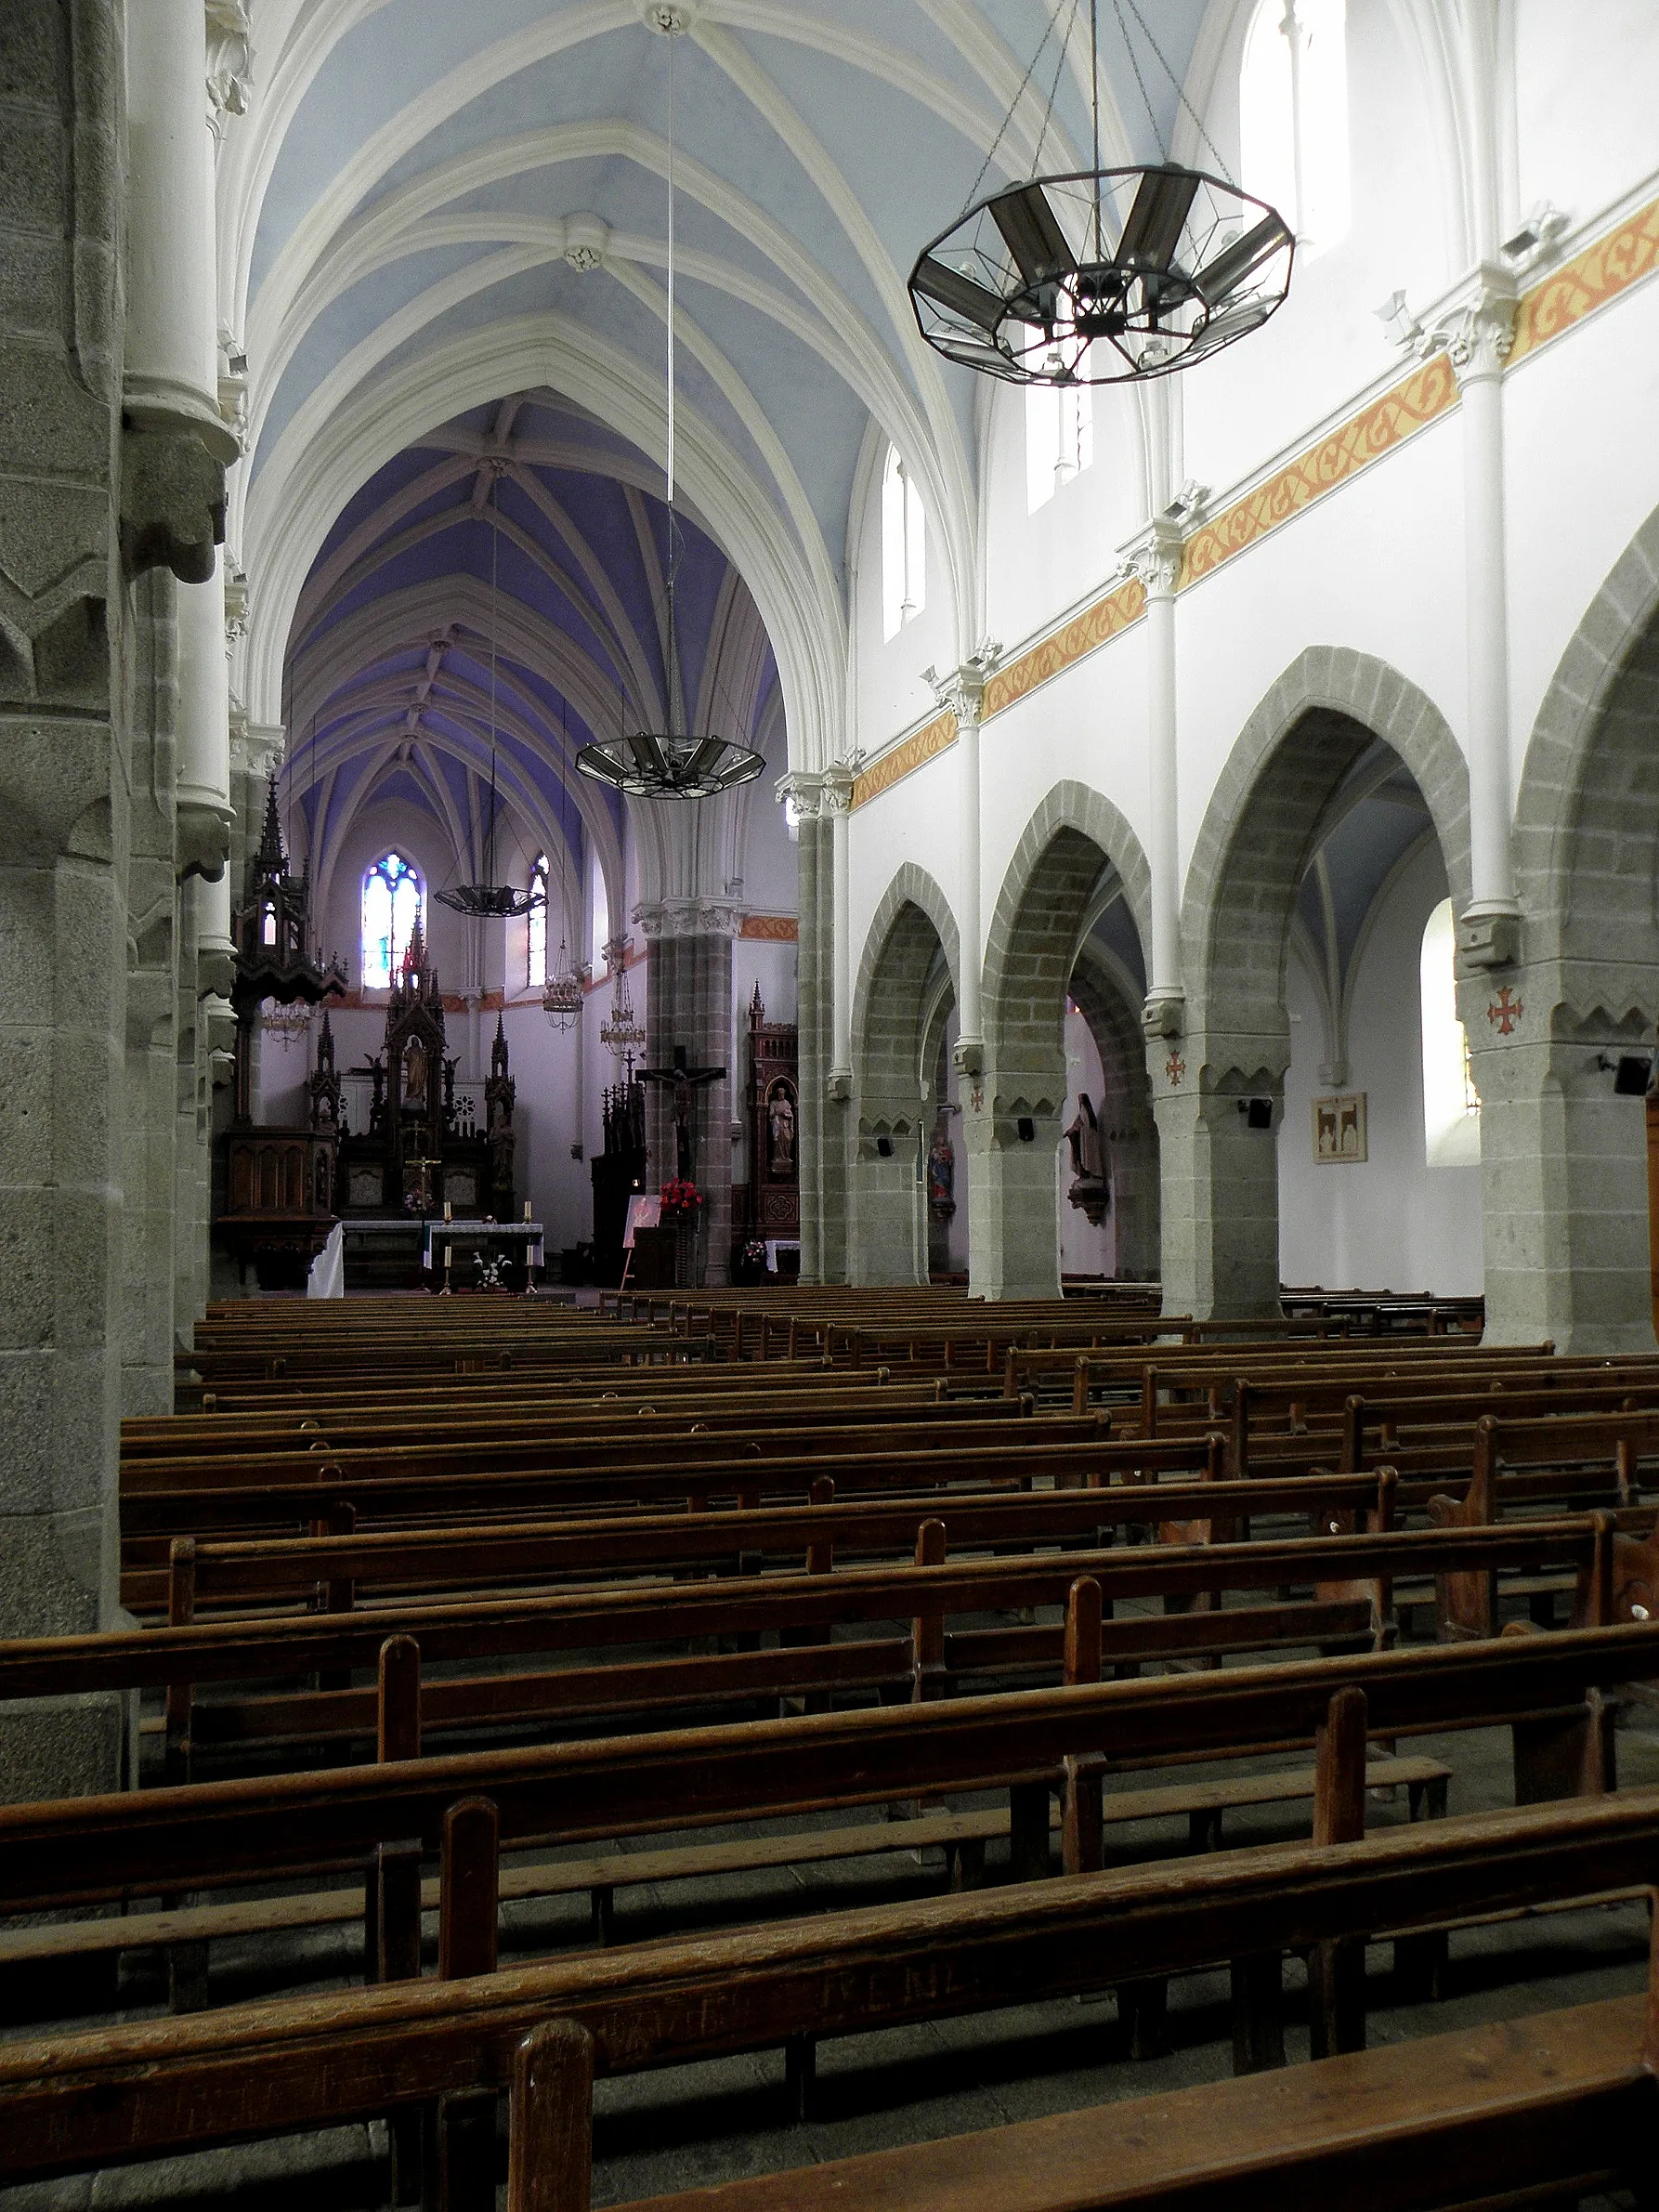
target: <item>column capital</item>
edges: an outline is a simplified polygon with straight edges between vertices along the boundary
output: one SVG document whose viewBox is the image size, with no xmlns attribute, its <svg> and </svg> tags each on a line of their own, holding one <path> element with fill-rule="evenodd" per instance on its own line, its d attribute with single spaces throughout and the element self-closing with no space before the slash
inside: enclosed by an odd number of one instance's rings
<svg viewBox="0 0 1659 2212">
<path fill-rule="evenodd" d="M 735 937 L 740 933 L 743 918 L 742 906 L 726 900 L 694 897 L 685 897 L 641 903 L 634 908 L 632 918 L 640 925 L 647 942 L 663 937 L 718 936 Z"/>
<path fill-rule="evenodd" d="M 1183 534 L 1179 521 L 1166 512 L 1153 517 L 1121 549 L 1129 571 L 1143 586 L 1148 598 L 1172 598 L 1179 581 L 1184 544 Z"/>
<path fill-rule="evenodd" d="M 777 780 L 775 786 L 775 796 L 779 803 L 789 801 L 792 805 L 798 820 L 816 819 L 821 810 L 824 779 L 822 772 L 791 770 Z"/>
<path fill-rule="evenodd" d="M 851 815 L 856 771 L 852 763 L 837 762 L 824 772 L 821 779 L 820 803 L 823 813 L 833 818 L 844 818 Z"/>
<path fill-rule="evenodd" d="M 232 770 L 265 779 L 280 766 L 286 748 L 286 731 L 283 726 L 258 724 L 247 720 L 244 713 L 240 722 L 233 714 L 230 729 L 230 763 Z"/>
<path fill-rule="evenodd" d="M 987 635 L 961 664 L 942 674 L 932 663 L 921 672 L 940 708 L 952 713 L 960 726 L 978 725 L 983 717 L 984 690 L 1002 657 L 1000 645 Z"/>
<path fill-rule="evenodd" d="M 1478 267 L 1462 293 L 1430 332 L 1425 352 L 1446 351 L 1460 389 L 1471 382 L 1498 378 L 1513 346 L 1520 294 L 1518 281 L 1510 269 L 1486 262 Z"/>
</svg>

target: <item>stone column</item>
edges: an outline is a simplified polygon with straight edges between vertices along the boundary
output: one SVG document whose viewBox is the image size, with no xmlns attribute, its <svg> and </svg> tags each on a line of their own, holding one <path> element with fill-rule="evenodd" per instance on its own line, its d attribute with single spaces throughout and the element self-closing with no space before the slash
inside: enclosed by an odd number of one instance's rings
<svg viewBox="0 0 1659 2212">
<path fill-rule="evenodd" d="M 214 220 L 206 21 L 202 0 L 149 0 L 124 10 L 127 154 L 125 329 L 123 399 L 127 436 L 122 476 L 122 546 L 131 570 L 165 563 L 182 580 L 201 584 L 214 573 L 215 549 L 224 536 L 224 469 L 238 456 L 238 440 L 219 412 L 214 282 Z M 202 844 L 211 862 L 212 821 L 187 826 L 186 849 Z"/>
<path fill-rule="evenodd" d="M 1459 949 L 1465 965 L 1495 970 L 1511 963 L 1519 952 L 1520 924 L 1511 852 L 1512 785 L 1509 752 L 1509 644 L 1504 491 L 1503 366 L 1512 347 L 1517 299 L 1516 280 L 1505 270 L 1483 266 L 1474 299 L 1436 334 L 1447 347 L 1461 393 L 1465 506 L 1464 517 L 1468 688 L 1466 742 L 1469 762 L 1471 898 L 1458 923 Z"/>
<path fill-rule="evenodd" d="M 830 898 L 830 831 L 820 811 L 821 779 L 816 775 L 795 771 L 781 779 L 777 790 L 790 803 L 797 827 L 797 1017 L 799 1061 L 799 1132 L 802 1280 L 814 1283 L 843 1279 L 830 1255 L 842 1248 L 843 1220 L 836 1208 L 840 1194 L 833 1170 L 851 1083 L 832 1086 L 831 987 L 824 983 L 833 960 L 833 925 L 825 916 Z"/>
<path fill-rule="evenodd" d="M 696 1099 L 694 1179 L 704 1197 L 703 1235 L 708 1284 L 716 1287 L 729 1282 L 731 1223 L 732 974 L 732 944 L 743 919 L 738 907 L 699 897 L 644 903 L 634 911 L 647 941 L 646 1015 L 647 1066 L 660 1068 L 672 1064 L 675 1046 L 685 1047 L 690 1067 L 725 1067 L 725 1076 L 699 1089 Z M 651 1085 L 647 1100 L 647 1129 L 650 1185 L 660 1185 L 675 1172 L 675 1134 L 671 1093 L 664 1085 Z"/>
<path fill-rule="evenodd" d="M 1247 1074 L 1231 1049 L 1240 1041 L 1191 1031 L 1148 1048 L 1159 1143 L 1163 1307 L 1167 1313 L 1221 1318 L 1269 1318 L 1280 1312 L 1277 1142 L 1288 1045 L 1261 1039 Z"/>
<path fill-rule="evenodd" d="M 1145 590 L 1148 704 L 1149 810 L 1152 936 L 1149 956 L 1147 1017 L 1149 1035 L 1176 1034 L 1182 991 L 1180 926 L 1181 892 L 1175 611 L 1182 543 L 1180 527 L 1160 515 L 1150 522 L 1130 554 L 1130 566 Z"/>
<path fill-rule="evenodd" d="M 1654 1351 L 1650 1239 L 1646 1098 L 1614 1090 L 1619 1060 L 1628 1056 L 1643 1067 L 1652 1052 L 1657 1014 L 1651 971 L 1624 968 L 1598 973 L 1566 962 L 1539 961 L 1492 974 L 1467 973 L 1459 983 L 1459 1002 L 1482 1106 L 1481 1121 L 1486 1342 L 1528 1344 L 1549 1338 L 1561 1352 L 1607 1354 Z"/>
<path fill-rule="evenodd" d="M 837 762 L 820 779 L 820 804 L 830 828 L 832 894 L 832 1032 L 830 1081 L 852 1085 L 852 974 L 850 860 L 850 818 L 855 777 L 850 766 Z"/>
<path fill-rule="evenodd" d="M 127 962 L 123 1193 L 124 1304 L 122 1411 L 131 1415 L 172 1411 L 174 1338 L 170 1300 L 156 1296 L 156 1285 L 172 1283 L 175 1263 L 175 1177 L 178 925 L 175 837 L 175 745 L 177 708 L 176 582 L 164 569 L 141 578 L 133 593 L 133 787 L 126 923 Z"/>
<path fill-rule="evenodd" d="M 123 669 L 125 586 L 119 566 L 121 15 L 111 0 L 7 0 L 0 115 L 6 184 L 0 198 L 0 1197 L 6 1271 L 0 1312 L 0 1637 L 66 1635 L 113 1625 L 118 1616 L 116 1453 L 122 1339 L 121 1171 L 131 766 Z M 102 1695 L 0 1706 L 0 1800 L 114 1787 L 121 1774 L 122 1702 Z"/>
</svg>

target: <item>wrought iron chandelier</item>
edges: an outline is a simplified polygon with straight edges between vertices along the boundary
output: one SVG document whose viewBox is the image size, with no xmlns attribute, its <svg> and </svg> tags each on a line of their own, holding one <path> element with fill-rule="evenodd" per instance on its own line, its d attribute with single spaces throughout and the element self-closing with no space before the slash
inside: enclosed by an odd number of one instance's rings
<svg viewBox="0 0 1659 2212">
<path fill-rule="evenodd" d="M 1294 255 L 1294 232 L 1274 208 L 1221 176 L 1171 163 L 1136 62 L 1136 75 L 1162 158 L 1151 165 L 1103 168 L 1100 161 L 1098 0 L 1089 0 L 1092 166 L 1085 171 L 1041 175 L 982 198 L 974 196 L 1015 110 L 1012 107 L 960 216 L 922 251 L 908 285 L 921 335 L 945 357 L 1002 380 L 1029 385 L 1107 384 L 1147 379 L 1196 364 L 1264 323 L 1287 296 Z M 1184 94 L 1133 0 L 1128 2 L 1146 42 L 1185 106 Z M 1057 66 L 1035 159 L 1039 163 L 1061 72 Z M 1133 64 L 1122 0 L 1112 0 Z M 1016 97 L 1016 108 L 1043 49 L 1040 45 Z"/>
<path fill-rule="evenodd" d="M 501 464 L 491 462 L 490 505 L 491 530 L 490 700 L 490 770 L 481 881 L 436 891 L 432 896 L 448 909 L 474 919 L 514 919 L 523 917 L 543 903 L 543 893 L 495 882 L 494 857 L 498 808 L 497 770 L 497 683 L 499 509 L 497 496 Z"/>
<path fill-rule="evenodd" d="M 635 1014 L 626 980 L 625 944 L 616 970 L 614 1001 L 610 1016 L 600 1026 L 601 1043 L 620 1061 L 643 1051 L 647 1039 L 645 1027 Z"/>
<path fill-rule="evenodd" d="M 686 24 L 677 8 L 659 7 L 648 20 L 668 39 L 666 453 L 667 506 L 665 730 L 627 730 L 625 690 L 619 736 L 593 740 L 576 754 L 579 772 L 633 798 L 699 799 L 714 796 L 756 779 L 764 766 L 762 754 L 734 740 L 712 735 L 699 737 L 675 729 L 678 675 L 675 597 L 682 543 L 675 500 L 675 299 L 674 44 Z"/>
</svg>

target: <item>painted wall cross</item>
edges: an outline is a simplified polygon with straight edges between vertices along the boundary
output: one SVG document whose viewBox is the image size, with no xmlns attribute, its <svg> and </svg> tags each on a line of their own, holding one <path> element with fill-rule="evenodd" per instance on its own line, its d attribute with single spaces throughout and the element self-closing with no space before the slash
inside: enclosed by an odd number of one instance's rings
<svg viewBox="0 0 1659 2212">
<path fill-rule="evenodd" d="M 1487 1010 L 1487 1020 L 1506 1038 L 1516 1028 L 1523 1012 L 1523 1003 L 1514 997 L 1511 987 L 1505 985 Z"/>
</svg>

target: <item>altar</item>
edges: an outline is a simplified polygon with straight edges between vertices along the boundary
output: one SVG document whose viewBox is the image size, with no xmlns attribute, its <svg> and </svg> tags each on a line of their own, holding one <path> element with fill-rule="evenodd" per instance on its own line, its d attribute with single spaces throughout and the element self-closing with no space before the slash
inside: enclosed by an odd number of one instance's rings
<svg viewBox="0 0 1659 2212">
<path fill-rule="evenodd" d="M 421 1266 L 433 1289 L 455 1287 L 469 1289 L 479 1287 L 477 1276 L 506 1265 L 522 1280 L 486 1283 L 481 1287 L 533 1289 L 535 1271 L 544 1263 L 544 1224 L 532 1221 L 503 1223 L 481 1220 L 426 1220 Z"/>
<path fill-rule="evenodd" d="M 444 998 L 418 924 L 389 996 L 383 1050 L 351 1076 L 368 1079 L 372 1090 L 366 1127 L 341 1133 L 335 1210 L 343 1216 L 440 1215 L 446 1203 L 470 1219 L 508 1219 L 514 1211 L 516 1083 L 510 1074 L 504 1027 L 499 1017 L 484 1093 L 484 1119 L 480 1127 L 470 1096 L 456 1096 L 456 1060 L 447 1053 Z"/>
</svg>

